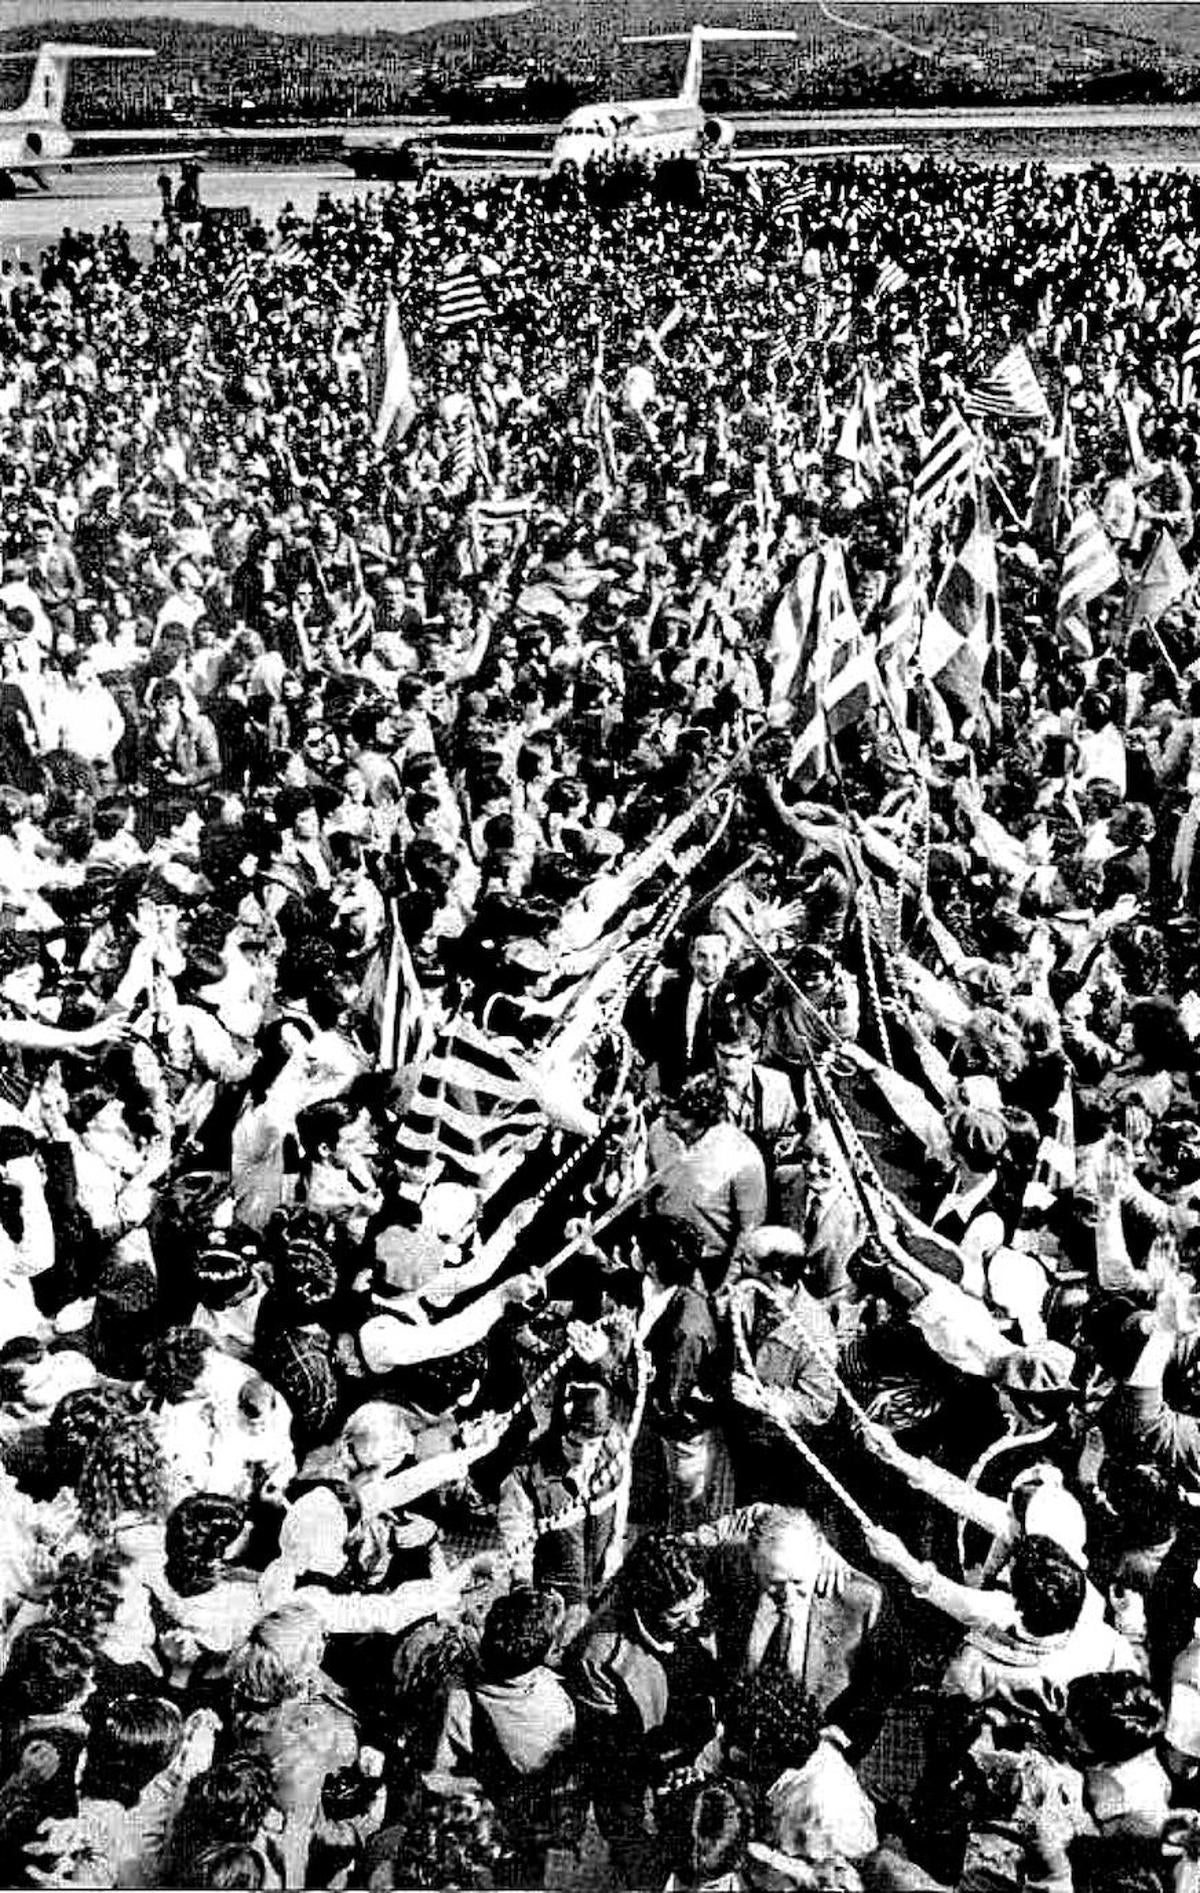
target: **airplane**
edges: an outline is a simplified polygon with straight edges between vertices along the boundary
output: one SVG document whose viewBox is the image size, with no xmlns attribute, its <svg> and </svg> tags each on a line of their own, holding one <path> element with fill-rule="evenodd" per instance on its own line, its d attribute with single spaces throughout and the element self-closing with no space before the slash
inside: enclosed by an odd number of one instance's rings
<svg viewBox="0 0 1200 1893">
<path fill-rule="evenodd" d="M 74 58 L 117 60 L 155 57 L 153 49 L 50 42 L 43 42 L 35 53 L 0 54 L 4 61 L 33 58 L 34 68 L 26 99 L 16 109 L 0 113 L 0 200 L 16 196 L 18 178 L 30 178 L 40 189 L 48 189 L 45 171 L 64 168 L 72 158 L 76 140 L 62 125 L 69 65 Z M 111 163 L 122 160 L 106 157 L 95 162 Z M 75 160 L 72 169 L 86 160 Z"/>
<path fill-rule="evenodd" d="M 700 97 L 704 46 L 716 42 L 801 41 L 798 32 L 713 27 L 697 24 L 688 32 L 629 36 L 622 44 L 685 43 L 689 49 L 682 86 L 676 97 L 610 101 L 578 108 L 565 119 L 554 136 L 548 158 L 551 174 L 582 168 L 598 160 L 621 166 L 643 158 L 653 161 L 714 159 L 740 168 L 755 162 L 776 163 L 806 156 L 814 158 L 895 149 L 894 145 L 779 146 L 734 152 L 736 128 L 732 122 L 704 111 Z M 343 154 L 354 169 L 367 174 L 370 167 L 479 163 L 485 128 L 478 128 L 469 144 L 455 145 L 438 136 L 384 143 L 369 134 L 350 134 Z M 546 162 L 546 149 L 506 148 L 502 154 L 503 165 L 515 169 Z M 509 135 L 496 127 L 491 136 Z"/>
<path fill-rule="evenodd" d="M 700 93 L 704 46 L 715 42 L 780 41 L 795 43 L 802 37 L 797 32 L 712 27 L 696 24 L 689 32 L 630 36 L 622 44 L 685 42 L 689 49 L 682 86 L 677 97 L 614 101 L 579 108 L 566 118 L 554 142 L 550 160 L 552 174 L 600 160 L 620 164 L 643 158 L 660 161 L 725 157 L 734 147 L 735 125 L 703 111 Z M 744 160 L 778 153 L 740 154 Z"/>
</svg>

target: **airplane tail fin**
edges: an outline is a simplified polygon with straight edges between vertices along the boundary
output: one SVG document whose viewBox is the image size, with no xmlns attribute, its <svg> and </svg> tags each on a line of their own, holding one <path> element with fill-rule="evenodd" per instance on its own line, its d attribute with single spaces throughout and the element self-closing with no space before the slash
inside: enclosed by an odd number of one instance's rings
<svg viewBox="0 0 1200 1893">
<path fill-rule="evenodd" d="M 26 97 L 11 116 L 19 120 L 58 125 L 62 123 L 70 61 L 81 57 L 115 59 L 154 57 L 153 49 L 114 47 L 53 42 L 45 42 L 38 48 Z M 28 58 L 28 54 L 0 55 L 4 58 Z"/>
<path fill-rule="evenodd" d="M 689 48 L 679 103 L 699 107 L 704 45 L 713 43 L 758 41 L 767 40 L 797 42 L 802 36 L 795 31 L 709 27 L 696 25 L 687 33 L 666 32 L 658 34 L 632 35 L 624 37 L 622 44 L 643 44 L 673 41 L 687 43 Z"/>
</svg>

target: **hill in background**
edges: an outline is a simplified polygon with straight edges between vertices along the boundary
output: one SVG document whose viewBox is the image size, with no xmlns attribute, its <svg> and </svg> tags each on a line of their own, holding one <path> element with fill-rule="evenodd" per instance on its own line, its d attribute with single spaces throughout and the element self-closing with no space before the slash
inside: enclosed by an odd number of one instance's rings
<svg viewBox="0 0 1200 1893">
<path fill-rule="evenodd" d="M 798 44 L 714 49 L 706 57 L 705 100 L 723 108 L 1037 102 L 1149 102 L 1200 98 L 1200 7 L 1177 5 L 866 4 L 838 3 L 836 19 L 790 0 L 537 0 L 521 13 L 455 21 L 408 32 L 277 35 L 249 25 L 232 27 L 172 17 L 127 21 L 108 13 L 88 24 L 87 37 L 113 44 L 154 44 L 159 58 L 138 69 L 80 65 L 73 79 L 68 118 L 74 124 L 228 120 L 364 119 L 417 111 L 448 111 L 456 116 L 553 117 L 588 99 L 672 91 L 683 73 L 683 47 L 622 47 L 625 34 L 686 30 L 695 22 L 798 31 Z M 29 48 L 42 36 L 81 37 L 79 28 L 49 24 L 0 32 L 0 51 Z M 19 68 L 4 74 L 11 99 Z"/>
</svg>

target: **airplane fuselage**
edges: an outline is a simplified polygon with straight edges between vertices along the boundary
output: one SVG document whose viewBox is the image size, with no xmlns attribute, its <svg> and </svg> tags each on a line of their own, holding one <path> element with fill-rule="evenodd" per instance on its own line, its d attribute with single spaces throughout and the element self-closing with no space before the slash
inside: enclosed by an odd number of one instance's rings
<svg viewBox="0 0 1200 1893">
<path fill-rule="evenodd" d="M 580 108 L 567 117 L 555 141 L 550 164 L 552 172 L 572 166 L 582 169 L 591 162 L 625 163 L 700 157 L 703 153 L 724 151 L 732 143 L 733 129 L 697 105 L 662 98 L 611 102 Z"/>
</svg>

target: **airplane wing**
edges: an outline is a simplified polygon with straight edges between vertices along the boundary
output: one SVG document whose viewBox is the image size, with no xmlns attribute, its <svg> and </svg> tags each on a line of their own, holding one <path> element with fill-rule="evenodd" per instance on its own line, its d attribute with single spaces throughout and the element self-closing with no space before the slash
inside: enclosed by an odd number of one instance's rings
<svg viewBox="0 0 1200 1893">
<path fill-rule="evenodd" d="M 789 161 L 853 155 L 864 155 L 893 153 L 907 148 L 899 143 L 862 142 L 857 144 L 845 143 L 839 144 L 779 147 L 744 150 L 736 145 L 731 155 L 722 160 L 724 167 L 732 169 L 746 168 L 756 164 L 779 164 Z"/>
</svg>

